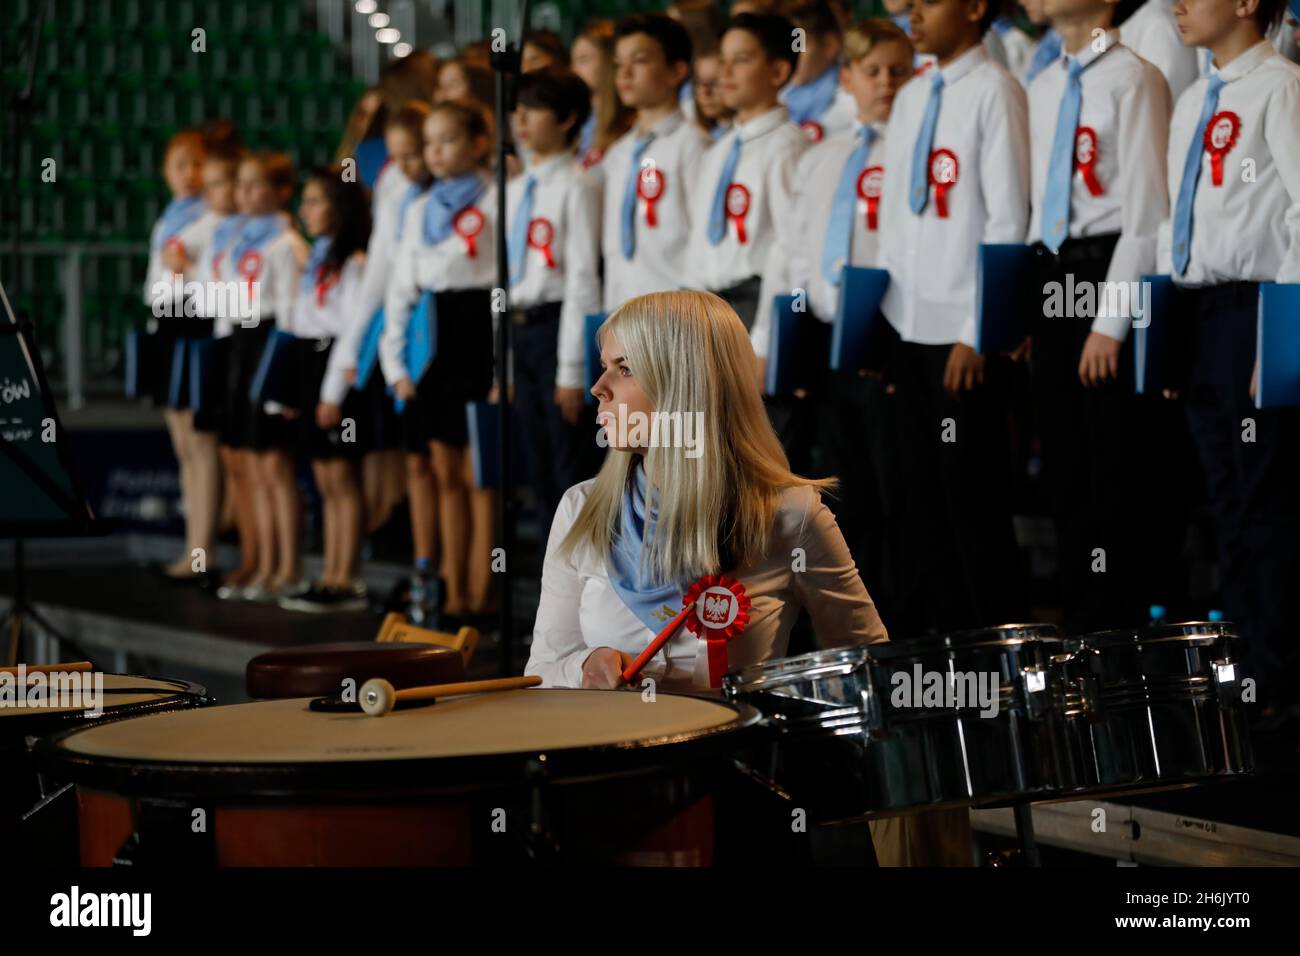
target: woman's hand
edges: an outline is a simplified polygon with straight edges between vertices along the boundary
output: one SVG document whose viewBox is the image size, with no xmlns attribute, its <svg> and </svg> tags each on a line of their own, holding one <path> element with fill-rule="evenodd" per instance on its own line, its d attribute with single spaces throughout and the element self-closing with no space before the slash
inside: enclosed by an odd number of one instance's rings
<svg viewBox="0 0 1300 956">
<path fill-rule="evenodd" d="M 621 674 L 634 660 L 629 656 L 609 647 L 600 647 L 591 652 L 584 663 L 582 670 L 582 689 L 616 689 L 624 686 Z"/>
<path fill-rule="evenodd" d="M 397 398 L 408 402 L 416 399 L 416 389 L 412 381 L 409 377 L 404 377 L 394 385 L 394 392 Z"/>
<path fill-rule="evenodd" d="M 572 425 L 578 422 L 584 400 L 584 394 L 582 389 L 557 386 L 554 393 L 554 402 L 561 410 L 561 414 L 565 421 Z"/>
<path fill-rule="evenodd" d="M 323 402 L 319 402 L 316 411 L 316 422 L 318 427 L 323 430 L 329 430 L 339 425 L 342 420 L 342 411 L 341 406 Z"/>
<path fill-rule="evenodd" d="M 355 386 L 357 379 L 357 371 L 355 367 L 344 369 L 342 374 L 345 382 L 350 386 Z"/>
<path fill-rule="evenodd" d="M 983 384 L 984 378 L 985 359 L 983 355 L 964 343 L 958 342 L 952 346 L 944 371 L 943 385 L 948 394 L 954 397 L 964 390 L 973 390 L 977 384 Z"/>
</svg>

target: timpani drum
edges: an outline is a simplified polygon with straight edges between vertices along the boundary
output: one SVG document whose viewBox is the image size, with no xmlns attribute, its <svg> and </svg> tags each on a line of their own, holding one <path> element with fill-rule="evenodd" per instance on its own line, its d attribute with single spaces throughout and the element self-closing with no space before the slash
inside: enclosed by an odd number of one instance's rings
<svg viewBox="0 0 1300 956">
<path fill-rule="evenodd" d="M 464 660 L 459 652 L 443 646 L 419 643 L 359 641 L 300 645 L 265 652 L 252 658 L 246 667 L 246 692 L 251 699 L 267 699 L 340 695 L 350 681 L 353 693 L 368 679 L 382 678 L 398 689 L 461 681 L 465 678 Z"/>
<path fill-rule="evenodd" d="M 725 755 L 759 720 L 753 709 L 704 698 L 659 694 L 651 702 L 626 691 L 527 689 L 440 699 L 434 706 L 396 710 L 381 717 L 311 710 L 306 699 L 275 700 L 167 714 L 42 740 L 39 757 L 48 770 L 77 784 L 84 864 L 198 861 L 227 865 L 454 865 L 542 858 L 644 864 L 709 864 L 713 853 L 713 795 L 716 779 L 729 765 Z"/>
<path fill-rule="evenodd" d="M 1050 625 L 1008 625 L 911 641 L 834 649 L 762 663 L 726 676 L 723 686 L 729 699 L 751 704 L 763 714 L 767 737 L 745 757 L 749 771 L 785 794 L 818 821 L 870 818 L 920 810 L 1038 799 L 1060 789 L 1059 723 L 1051 709 L 1051 658 L 1064 650 L 1062 635 Z M 989 706 L 953 693 L 936 700 L 912 687 L 932 673 L 946 687 L 946 675 L 983 675 Z"/>
<path fill-rule="evenodd" d="M 133 675 L 103 674 L 103 701 L 96 714 L 88 706 L 50 706 L 20 701 L 0 705 L 0 766 L 4 767 L 0 782 L 0 832 L 15 826 L 53 790 L 40 778 L 30 749 L 37 738 L 56 733 L 154 713 L 195 708 L 211 702 L 202 686 L 182 681 L 147 678 Z"/>
<path fill-rule="evenodd" d="M 1055 683 L 1056 708 L 1064 718 L 1066 755 L 1074 785 L 1090 792 L 1149 788 L 1249 773 L 1254 767 L 1243 693 L 1240 641 L 1230 624 L 1193 622 L 1084 635 L 1057 663 L 1060 678 Z"/>
</svg>

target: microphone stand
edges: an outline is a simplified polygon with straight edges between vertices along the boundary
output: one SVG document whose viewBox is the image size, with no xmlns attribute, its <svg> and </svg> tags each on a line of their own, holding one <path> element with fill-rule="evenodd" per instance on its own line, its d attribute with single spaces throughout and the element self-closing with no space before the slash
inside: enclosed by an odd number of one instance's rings
<svg viewBox="0 0 1300 956">
<path fill-rule="evenodd" d="M 497 288 L 502 293 L 496 341 L 496 378 L 498 385 L 498 464 L 497 541 L 505 560 L 499 582 L 498 603 L 501 649 L 500 666 L 503 676 L 516 673 L 513 609 L 513 574 L 516 515 L 511 467 L 509 374 L 511 341 L 511 322 L 509 314 L 509 267 L 507 245 L 507 145 L 509 117 L 513 110 L 517 79 L 521 72 L 521 51 L 529 20 L 529 0 L 521 0 L 517 42 L 491 52 L 491 65 L 495 73 L 496 151 L 496 246 Z"/>
</svg>

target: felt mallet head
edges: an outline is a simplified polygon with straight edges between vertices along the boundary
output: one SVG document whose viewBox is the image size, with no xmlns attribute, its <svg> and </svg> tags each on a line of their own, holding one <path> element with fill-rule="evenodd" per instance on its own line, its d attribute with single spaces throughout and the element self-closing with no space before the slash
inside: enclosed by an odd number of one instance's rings
<svg viewBox="0 0 1300 956">
<path fill-rule="evenodd" d="M 396 704 L 396 691 L 391 683 L 381 678 L 374 678 L 365 682 L 360 689 L 358 700 L 362 710 L 369 716 L 381 716 L 390 712 Z"/>
</svg>

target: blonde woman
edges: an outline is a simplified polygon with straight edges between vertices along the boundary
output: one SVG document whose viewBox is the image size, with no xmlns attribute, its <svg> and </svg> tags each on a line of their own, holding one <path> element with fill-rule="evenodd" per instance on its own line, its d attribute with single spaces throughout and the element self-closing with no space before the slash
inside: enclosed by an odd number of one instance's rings
<svg viewBox="0 0 1300 956">
<path fill-rule="evenodd" d="M 741 581 L 751 602 L 749 625 L 727 644 L 728 669 L 783 655 L 800 606 L 807 608 L 822 646 L 885 641 L 887 635 L 832 515 L 820 496 L 833 482 L 794 475 L 764 411 L 753 351 L 738 315 L 720 298 L 707 292 L 661 292 L 630 299 L 599 328 L 602 374 L 592 391 L 599 401 L 597 423 L 604 426 L 611 447 L 597 477 L 570 488 L 554 517 L 544 565 L 541 597 L 526 674 L 542 676 L 545 686 L 608 688 L 619 686 L 622 671 L 682 607 L 684 592 L 703 575 L 721 573 Z M 708 691 L 710 684 L 706 646 L 684 627 L 642 671 L 662 690 Z"/>
</svg>

